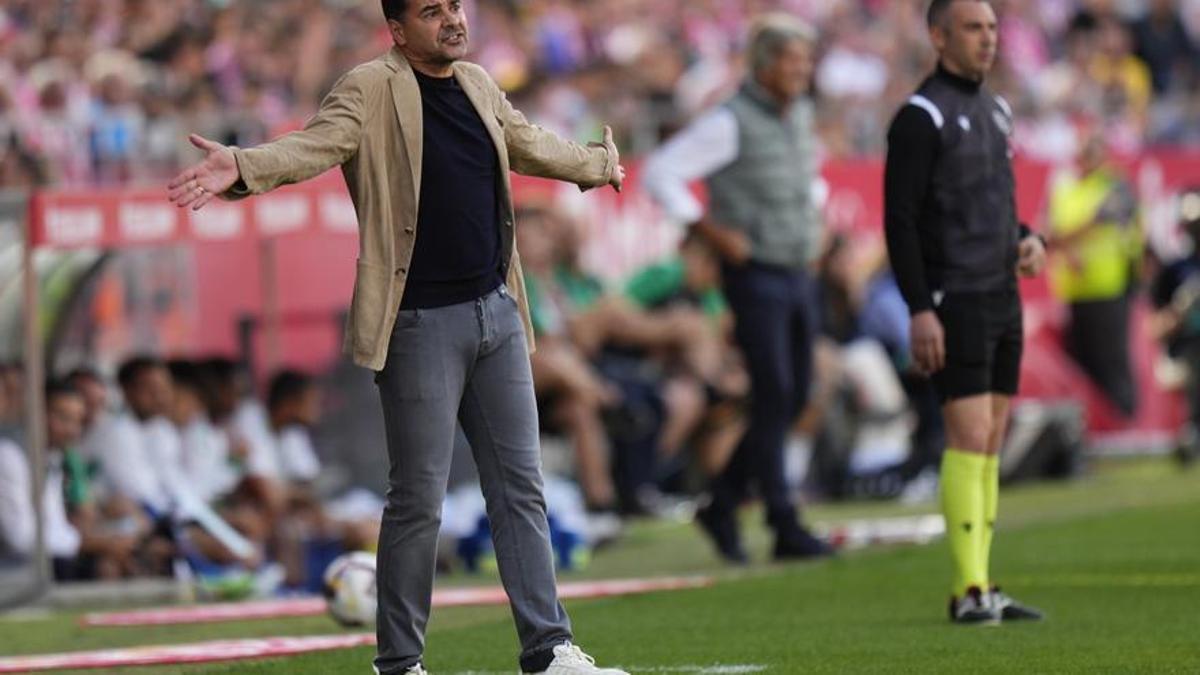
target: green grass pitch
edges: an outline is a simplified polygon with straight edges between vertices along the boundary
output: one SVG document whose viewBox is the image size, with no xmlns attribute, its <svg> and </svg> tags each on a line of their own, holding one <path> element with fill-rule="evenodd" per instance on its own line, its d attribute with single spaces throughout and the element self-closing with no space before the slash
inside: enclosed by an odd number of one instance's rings
<svg viewBox="0 0 1200 675">
<path fill-rule="evenodd" d="M 780 566 L 759 562 L 740 572 L 722 568 L 692 526 L 651 522 L 633 527 L 620 546 L 599 554 L 586 572 L 568 575 L 572 579 L 702 573 L 716 574 L 721 581 L 707 589 L 568 603 L 580 643 L 604 664 L 621 665 L 636 673 L 1200 673 L 1200 471 L 1182 472 L 1169 462 L 1157 460 L 1097 467 L 1087 478 L 1073 483 L 1018 488 L 1004 491 L 993 568 L 1008 592 L 1047 611 L 1045 623 L 984 628 L 951 626 L 944 617 L 949 564 L 943 543 L 851 553 L 829 562 Z M 181 627 L 81 629 L 77 614 L 60 614 L 37 620 L 0 619 L 0 654 L 26 654 L 239 637 L 333 633 L 340 630 L 326 617 Z M 427 666 L 433 674 L 516 672 L 516 639 L 506 607 L 435 609 L 428 637 Z M 262 661 L 129 670 L 138 673 L 370 673 L 371 648 Z M 818 507 L 809 516 L 822 522 L 930 511 L 935 507 L 857 506 Z M 765 559 L 769 543 L 751 512 L 745 522 L 757 560 Z M 494 579 L 452 578 L 442 583 L 494 583 Z"/>
</svg>

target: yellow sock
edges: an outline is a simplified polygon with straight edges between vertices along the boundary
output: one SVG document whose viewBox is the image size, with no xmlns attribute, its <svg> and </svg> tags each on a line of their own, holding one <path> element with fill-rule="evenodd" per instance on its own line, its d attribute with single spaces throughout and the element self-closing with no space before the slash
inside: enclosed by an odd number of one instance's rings
<svg viewBox="0 0 1200 675">
<path fill-rule="evenodd" d="M 961 597 L 970 586 L 983 588 L 986 583 L 986 570 L 981 556 L 984 518 L 984 475 L 986 458 L 982 454 L 966 452 L 948 448 L 944 453 L 941 465 L 940 489 L 942 510 L 946 523 L 946 535 L 951 551 L 955 571 L 952 593 Z"/>
<path fill-rule="evenodd" d="M 989 565 L 991 545 L 994 537 L 994 528 L 998 513 L 1000 460 L 999 455 L 990 455 L 985 459 L 982 484 L 983 488 L 983 519 L 982 538 L 980 546 L 980 555 L 985 584 L 991 584 Z"/>
</svg>

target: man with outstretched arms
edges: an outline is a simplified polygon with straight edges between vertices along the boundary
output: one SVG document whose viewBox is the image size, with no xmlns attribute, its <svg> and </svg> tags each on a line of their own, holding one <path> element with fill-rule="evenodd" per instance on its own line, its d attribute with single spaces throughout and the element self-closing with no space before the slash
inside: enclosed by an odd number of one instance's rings
<svg viewBox="0 0 1200 675">
<path fill-rule="evenodd" d="M 242 198 L 308 179 L 340 164 L 358 215 L 361 247 L 344 346 L 358 364 L 377 371 L 390 463 L 378 558 L 377 673 L 420 675 L 435 565 L 435 550 L 457 423 L 462 423 L 478 464 L 499 566 L 522 645 L 520 667 L 526 673 L 619 675 L 622 671 L 600 668 L 572 642 L 572 628 L 558 598 L 544 502 L 536 412 L 528 352 L 533 345 L 519 257 L 514 249 L 514 222 L 509 170 L 572 182 L 583 188 L 611 185 L 619 190 L 624 174 L 609 129 L 602 142 L 581 147 L 528 123 L 481 67 L 462 61 L 469 49 L 468 23 L 461 0 L 381 0 L 394 46 L 388 53 L 343 75 L 304 129 L 253 149 L 228 148 L 193 135 L 192 139 L 208 156 L 170 182 L 170 197 L 179 207 L 201 208 L 215 197 Z"/>
</svg>

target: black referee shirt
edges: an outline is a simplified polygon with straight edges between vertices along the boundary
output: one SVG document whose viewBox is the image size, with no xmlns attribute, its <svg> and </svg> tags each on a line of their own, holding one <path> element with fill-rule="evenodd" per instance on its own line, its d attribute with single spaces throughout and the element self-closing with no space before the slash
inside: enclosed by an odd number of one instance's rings
<svg viewBox="0 0 1200 675">
<path fill-rule="evenodd" d="M 888 133 L 888 152 L 885 173 L 885 230 L 891 264 L 897 281 L 912 314 L 931 309 L 942 292 L 993 292 L 1015 287 L 1018 244 L 1022 230 L 1017 221 L 1010 144 L 1014 118 L 1007 104 L 978 83 L 955 75 L 939 67 L 898 112 Z"/>
</svg>

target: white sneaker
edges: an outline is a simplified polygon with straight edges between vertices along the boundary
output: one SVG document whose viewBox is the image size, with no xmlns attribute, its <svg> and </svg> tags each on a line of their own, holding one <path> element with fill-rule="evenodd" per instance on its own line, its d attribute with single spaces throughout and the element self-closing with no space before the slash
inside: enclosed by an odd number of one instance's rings
<svg viewBox="0 0 1200 675">
<path fill-rule="evenodd" d="M 596 667 L 594 658 L 586 654 L 577 646 L 567 642 L 553 648 L 554 659 L 546 670 L 536 675 L 575 675 L 579 674 L 602 675 L 630 675 L 624 670 Z"/>
<path fill-rule="evenodd" d="M 1001 612 L 993 603 L 992 594 L 983 592 L 979 587 L 973 586 L 961 597 L 951 599 L 950 606 L 950 618 L 952 622 L 960 624 L 998 625 L 1001 620 Z"/>
<path fill-rule="evenodd" d="M 429 675 L 427 671 L 423 667 L 423 663 L 417 663 L 404 671 L 403 675 Z M 378 667 L 373 665 L 372 669 L 375 675 L 380 675 L 380 671 Z"/>
</svg>

